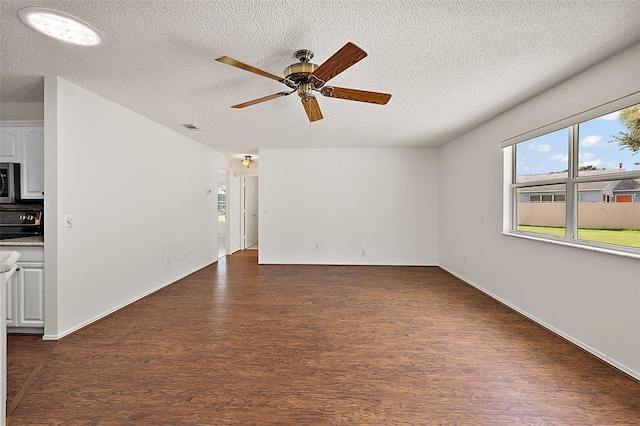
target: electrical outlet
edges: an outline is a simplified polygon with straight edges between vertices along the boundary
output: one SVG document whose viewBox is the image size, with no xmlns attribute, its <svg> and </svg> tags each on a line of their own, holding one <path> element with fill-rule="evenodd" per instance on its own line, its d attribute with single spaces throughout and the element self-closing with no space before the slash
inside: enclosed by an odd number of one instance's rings
<svg viewBox="0 0 640 426">
<path fill-rule="evenodd" d="M 484 213 L 481 213 L 480 215 L 480 219 L 481 221 L 485 221 L 485 217 Z"/>
<path fill-rule="evenodd" d="M 363 250 L 365 249 L 361 250 L 361 256 L 365 256 L 365 250 Z"/>
<path fill-rule="evenodd" d="M 184 251 L 184 256 L 185 260 L 187 257 L 187 253 L 188 252 Z"/>
<path fill-rule="evenodd" d="M 171 261 L 171 259 L 168 255 L 166 258 L 166 264 L 169 265 L 170 265 Z"/>
<path fill-rule="evenodd" d="M 467 257 L 465 256 L 463 256 L 463 263 L 465 263 L 466 265 L 467 261 Z"/>
<path fill-rule="evenodd" d="M 319 245 L 317 242 L 315 245 L 315 249 L 318 250 L 319 249 Z"/>
</svg>

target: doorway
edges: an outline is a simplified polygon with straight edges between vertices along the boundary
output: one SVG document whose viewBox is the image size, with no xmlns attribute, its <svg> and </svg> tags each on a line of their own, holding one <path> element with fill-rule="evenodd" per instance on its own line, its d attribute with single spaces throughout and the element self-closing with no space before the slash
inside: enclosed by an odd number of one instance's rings
<svg viewBox="0 0 640 426">
<path fill-rule="evenodd" d="M 259 223 L 258 219 L 259 205 L 258 199 L 259 187 L 257 175 L 243 175 L 243 195 L 242 199 L 243 203 L 243 249 L 259 249 Z"/>
<path fill-rule="evenodd" d="M 226 171 L 219 170 L 218 175 L 217 202 L 217 224 L 218 246 L 218 259 L 224 258 L 227 253 L 227 181 L 226 183 L 227 175 Z"/>
</svg>

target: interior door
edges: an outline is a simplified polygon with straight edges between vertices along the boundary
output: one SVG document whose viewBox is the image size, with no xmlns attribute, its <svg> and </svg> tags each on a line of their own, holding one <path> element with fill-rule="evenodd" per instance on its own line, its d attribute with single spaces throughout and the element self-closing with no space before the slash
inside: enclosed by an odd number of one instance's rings
<svg viewBox="0 0 640 426">
<path fill-rule="evenodd" d="M 244 183 L 244 247 L 245 249 L 258 247 L 258 214 L 259 210 L 258 201 L 258 176 L 244 176 Z"/>
</svg>

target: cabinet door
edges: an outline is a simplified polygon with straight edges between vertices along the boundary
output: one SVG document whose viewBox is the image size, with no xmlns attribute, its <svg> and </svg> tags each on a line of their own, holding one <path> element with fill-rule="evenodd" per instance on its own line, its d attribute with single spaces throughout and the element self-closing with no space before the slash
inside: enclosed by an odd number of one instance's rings
<svg viewBox="0 0 640 426">
<path fill-rule="evenodd" d="M 21 197 L 24 199 L 43 199 L 44 183 L 44 127 L 23 127 L 20 129 L 21 165 Z"/>
<path fill-rule="evenodd" d="M 7 162 L 20 163 L 20 127 L 0 127 L 0 162 Z"/>
<path fill-rule="evenodd" d="M 44 327 L 44 268 L 41 266 L 21 266 L 18 272 L 18 327 Z"/>
<path fill-rule="evenodd" d="M 17 327 L 17 319 L 16 315 L 17 307 L 17 301 L 16 294 L 18 275 L 19 271 L 17 269 L 6 284 L 6 327 Z"/>
</svg>

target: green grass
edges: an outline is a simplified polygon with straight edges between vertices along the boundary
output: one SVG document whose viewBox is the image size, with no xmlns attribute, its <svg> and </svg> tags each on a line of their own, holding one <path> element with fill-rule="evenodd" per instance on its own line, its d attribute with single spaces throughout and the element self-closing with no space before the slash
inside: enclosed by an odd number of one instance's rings
<svg viewBox="0 0 640 426">
<path fill-rule="evenodd" d="M 557 236 L 565 236 L 565 228 L 553 227 L 531 226 L 524 225 L 520 225 L 516 228 L 520 231 L 538 233 Z"/>
<path fill-rule="evenodd" d="M 614 230 L 592 229 L 578 229 L 578 239 L 583 240 L 592 241 L 626 246 L 635 247 L 640 247 L 640 230 Z M 559 236 L 565 236 L 565 228 L 529 226 L 521 225 L 517 229 L 521 231 L 538 233 Z"/>
</svg>

